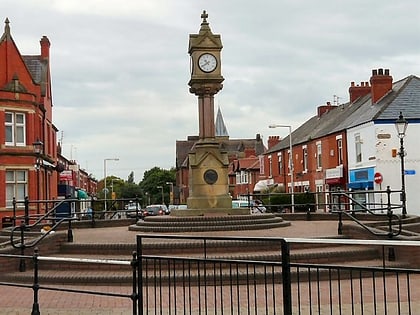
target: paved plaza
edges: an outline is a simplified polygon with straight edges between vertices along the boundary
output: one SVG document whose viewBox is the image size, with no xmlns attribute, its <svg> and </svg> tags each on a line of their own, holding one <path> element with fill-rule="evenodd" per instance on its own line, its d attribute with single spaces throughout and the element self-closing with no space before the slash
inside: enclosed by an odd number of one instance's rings
<svg viewBox="0 0 420 315">
<path fill-rule="evenodd" d="M 96 295 L 39 290 L 39 308 L 42 315 L 52 314 L 57 315 L 78 315 L 99 314 L 103 315 L 110 314 L 132 314 L 132 305 L 130 299 L 126 298 L 100 296 Z M 329 237 L 337 235 L 337 221 L 293 221 L 289 227 L 285 227 L 273 229 L 244 231 L 189 233 L 182 234 L 233 236 L 280 237 Z M 134 243 L 136 236 L 140 232 L 128 231 L 128 227 L 110 227 L 112 228 L 74 229 L 74 242 L 85 243 Z M 33 298 L 33 290 L 26 288 L 21 288 L 0 286 L 0 314 L 11 314 L 15 315 L 20 314 L 30 314 L 32 308 Z M 130 294 L 132 287 L 114 286 L 104 287 L 102 286 L 88 287 L 81 285 L 70 287 L 75 289 L 96 290 L 103 292 L 112 292 L 117 293 Z"/>
</svg>

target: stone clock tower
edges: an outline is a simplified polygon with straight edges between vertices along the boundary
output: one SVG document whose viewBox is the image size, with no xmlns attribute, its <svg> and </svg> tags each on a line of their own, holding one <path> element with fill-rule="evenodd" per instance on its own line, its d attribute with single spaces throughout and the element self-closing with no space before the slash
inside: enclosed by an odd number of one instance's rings
<svg viewBox="0 0 420 315">
<path fill-rule="evenodd" d="M 227 152 L 220 151 L 220 145 L 215 136 L 214 103 L 214 95 L 223 88 L 222 83 L 224 79 L 221 73 L 221 53 L 222 45 L 220 35 L 213 34 L 207 21 L 208 15 L 204 10 L 201 16 L 202 21 L 199 34 L 190 34 L 189 41 L 189 47 L 191 78 L 188 84 L 191 92 L 198 97 L 199 131 L 199 139 L 189 157 L 190 172 L 189 177 L 190 196 L 187 201 L 188 209 L 205 212 L 220 211 L 228 213 L 233 209 L 228 187 L 228 167 L 229 163 Z"/>
</svg>

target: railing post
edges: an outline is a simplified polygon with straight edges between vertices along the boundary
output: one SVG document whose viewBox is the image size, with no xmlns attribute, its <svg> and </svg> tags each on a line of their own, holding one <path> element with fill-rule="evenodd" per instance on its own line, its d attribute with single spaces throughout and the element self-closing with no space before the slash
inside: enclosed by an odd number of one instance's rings
<svg viewBox="0 0 420 315">
<path fill-rule="evenodd" d="M 342 217 L 342 213 L 340 210 L 339 215 L 338 231 L 338 235 L 342 235 L 343 233 L 343 226 Z"/>
<path fill-rule="evenodd" d="M 95 227 L 95 208 L 94 206 L 95 202 L 94 202 L 95 200 L 93 196 L 91 196 L 91 202 L 90 206 L 91 212 L 91 226 L 92 228 Z"/>
<path fill-rule="evenodd" d="M 292 314 L 292 303 L 291 280 L 290 256 L 290 249 L 289 245 L 285 239 L 281 239 L 281 248 L 282 270 L 282 275 L 283 297 L 283 314 Z"/>
<path fill-rule="evenodd" d="M 38 263 L 39 262 L 38 257 L 38 248 L 35 248 L 34 251 L 33 259 L 34 267 L 34 272 L 33 291 L 33 303 L 31 315 L 40 315 L 38 298 L 39 288 L 39 281 L 38 272 L 39 268 Z"/>
<path fill-rule="evenodd" d="M 25 225 L 28 226 L 29 224 L 29 199 L 27 195 L 24 200 L 24 217 Z"/>
<path fill-rule="evenodd" d="M 67 201 L 68 203 L 68 219 L 69 217 L 68 223 L 67 240 L 69 242 L 73 242 L 73 238 L 72 223 L 72 213 L 71 209 L 72 203 L 71 201 Z"/>
<path fill-rule="evenodd" d="M 16 210 L 17 212 L 16 205 L 16 199 L 17 198 L 13 197 L 13 203 L 12 201 L 13 207 L 13 226 L 16 226 L 16 214 L 17 216 Z"/>
<path fill-rule="evenodd" d="M 137 245 L 137 251 L 136 249 L 137 255 L 137 266 L 138 264 L 137 273 L 138 271 L 137 280 L 137 285 L 138 297 L 137 301 L 138 315 L 143 315 L 143 279 L 142 272 L 143 268 L 142 247 L 142 239 L 141 235 L 137 235 L 136 241 Z"/>
<path fill-rule="evenodd" d="M 391 193 L 390 186 L 387 186 L 387 200 L 388 198 L 387 205 L 388 227 L 389 228 L 388 237 L 390 239 L 392 239 L 393 235 L 392 222 L 393 213 L 392 211 L 390 197 Z M 396 257 L 395 256 L 395 251 L 393 247 L 389 247 L 388 250 L 388 261 L 395 261 Z"/>
<path fill-rule="evenodd" d="M 19 269 L 20 272 L 25 272 L 26 270 L 26 262 L 24 257 L 23 257 L 25 253 L 25 246 L 24 231 L 26 227 L 25 222 L 23 221 L 21 221 L 20 228 L 20 243 L 21 241 L 20 248 L 20 252 L 22 257 L 20 258 Z"/>
<path fill-rule="evenodd" d="M 131 266 L 132 268 L 132 293 L 131 297 L 132 301 L 132 307 L 133 315 L 137 315 L 137 305 L 139 293 L 138 295 L 137 281 L 138 265 L 137 253 L 134 251 L 132 254 Z"/>
</svg>

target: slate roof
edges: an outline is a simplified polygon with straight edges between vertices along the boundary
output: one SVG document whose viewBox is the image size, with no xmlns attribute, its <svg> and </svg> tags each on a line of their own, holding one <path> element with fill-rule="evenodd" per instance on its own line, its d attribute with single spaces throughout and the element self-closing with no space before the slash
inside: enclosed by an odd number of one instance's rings
<svg viewBox="0 0 420 315">
<path fill-rule="evenodd" d="M 266 149 L 263 143 L 262 139 L 257 136 L 256 139 L 228 139 L 224 138 L 216 139 L 220 144 L 220 150 L 227 151 L 229 156 L 238 156 L 247 149 L 251 149 L 255 150 L 256 156 L 260 155 L 264 153 Z M 198 140 L 198 137 L 188 137 L 188 140 L 184 141 L 176 141 L 176 165 L 177 169 L 183 167 L 188 167 L 188 155 L 194 147 Z"/>
<path fill-rule="evenodd" d="M 41 82 L 43 75 L 44 67 L 40 59 L 40 55 L 23 55 L 22 57 L 32 77 L 34 82 L 38 84 Z"/>
<path fill-rule="evenodd" d="M 392 90 L 379 100 L 376 104 L 372 104 L 371 94 L 359 98 L 353 103 L 349 102 L 333 108 L 319 118 L 318 115 L 312 117 L 292 132 L 292 142 L 294 146 L 300 144 L 332 134 L 336 133 L 373 121 L 381 121 L 394 122 L 398 117 L 401 110 L 405 118 L 410 119 L 420 119 L 420 79 L 413 75 L 393 83 Z M 267 153 L 277 152 L 289 148 L 289 135 L 281 140 L 278 144 L 269 149 Z"/>
</svg>

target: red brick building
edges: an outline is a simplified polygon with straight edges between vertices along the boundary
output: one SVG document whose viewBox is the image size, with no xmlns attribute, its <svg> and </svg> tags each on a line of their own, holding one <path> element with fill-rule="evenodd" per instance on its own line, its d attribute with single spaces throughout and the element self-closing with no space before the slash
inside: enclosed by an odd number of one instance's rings
<svg viewBox="0 0 420 315">
<path fill-rule="evenodd" d="M 0 218 L 13 215 L 13 200 L 16 199 L 19 211 L 16 215 L 21 215 L 23 211 L 23 202 L 26 197 L 31 201 L 57 199 L 59 195 L 58 188 L 60 181 L 60 172 L 70 170 L 74 179 L 72 183 L 75 188 L 84 188 L 88 192 L 96 192 L 96 181 L 91 179 L 89 175 L 80 170 L 74 170 L 76 162 L 67 163 L 65 158 L 60 155 L 60 164 L 58 160 L 57 129 L 53 122 L 53 109 L 50 64 L 50 40 L 44 35 L 40 41 L 40 55 L 22 55 L 12 37 L 8 18 L 6 19 L 3 33 L 0 39 L 0 124 L 5 127 L 0 128 Z M 43 202 L 38 204 L 30 202 L 30 214 L 41 213 L 45 211 Z M 70 184 L 62 181 L 63 184 Z"/>
<path fill-rule="evenodd" d="M 345 130 L 339 128 L 340 123 L 348 112 L 349 108 L 338 110 L 338 106 L 329 103 L 325 105 L 318 106 L 316 115 L 292 132 L 292 152 L 293 172 L 290 166 L 290 135 L 281 140 L 270 136 L 269 146 L 264 159 L 264 166 L 266 178 L 271 179 L 273 185 L 283 192 L 291 192 L 291 184 L 293 175 L 293 193 L 310 192 L 316 192 L 317 203 L 322 207 L 326 203 L 325 196 L 325 191 L 332 191 L 346 188 L 347 178 L 347 159 Z"/>
<path fill-rule="evenodd" d="M 45 35 L 40 39 L 40 55 L 21 55 L 11 35 L 8 18 L 5 22 L 4 32 L 0 39 L 0 123 L 5 127 L 0 129 L 0 188 L 0 216 L 11 215 L 13 197 L 21 201 L 27 196 L 32 200 L 52 199 L 57 197 L 57 173 L 54 168 L 57 156 L 56 128 L 52 121 L 52 107 L 51 82 L 49 61 L 50 41 Z"/>
</svg>

